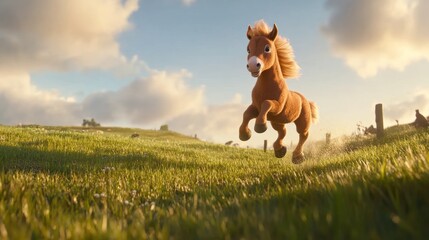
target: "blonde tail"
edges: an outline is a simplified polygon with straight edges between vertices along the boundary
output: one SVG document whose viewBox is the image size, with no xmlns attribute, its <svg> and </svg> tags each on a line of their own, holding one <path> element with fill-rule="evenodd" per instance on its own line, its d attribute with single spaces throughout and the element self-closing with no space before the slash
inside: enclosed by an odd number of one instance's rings
<svg viewBox="0 0 429 240">
<path fill-rule="evenodd" d="M 310 101 L 309 103 L 310 103 L 311 112 L 312 120 L 313 123 L 317 123 L 319 119 L 319 111 L 317 105 L 313 102 Z"/>
</svg>

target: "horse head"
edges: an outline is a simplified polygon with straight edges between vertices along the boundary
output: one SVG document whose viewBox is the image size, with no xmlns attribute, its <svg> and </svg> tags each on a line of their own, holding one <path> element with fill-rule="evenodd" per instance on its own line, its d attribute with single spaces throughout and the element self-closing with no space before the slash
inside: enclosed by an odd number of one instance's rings
<svg viewBox="0 0 429 240">
<path fill-rule="evenodd" d="M 248 55 L 247 58 L 247 68 L 253 77 L 259 77 L 264 70 L 270 69 L 274 65 L 276 58 L 276 50 L 275 41 L 277 37 L 278 33 L 276 24 L 274 24 L 273 28 L 268 34 L 264 35 L 255 35 L 253 30 L 250 25 L 247 31 L 247 35 L 249 42 L 247 48 Z"/>
</svg>

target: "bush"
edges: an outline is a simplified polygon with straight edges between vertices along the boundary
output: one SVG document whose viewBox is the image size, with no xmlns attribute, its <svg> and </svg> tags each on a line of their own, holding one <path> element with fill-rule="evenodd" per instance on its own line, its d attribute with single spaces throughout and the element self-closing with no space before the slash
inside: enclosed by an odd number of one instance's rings
<svg viewBox="0 0 429 240">
<path fill-rule="evenodd" d="M 168 131 L 169 129 L 167 124 L 165 124 L 160 127 L 160 131 Z"/>
</svg>

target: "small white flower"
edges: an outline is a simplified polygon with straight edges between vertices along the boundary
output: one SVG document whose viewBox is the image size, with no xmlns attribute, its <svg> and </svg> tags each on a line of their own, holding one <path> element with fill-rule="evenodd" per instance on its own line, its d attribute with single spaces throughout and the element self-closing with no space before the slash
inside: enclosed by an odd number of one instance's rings
<svg viewBox="0 0 429 240">
<path fill-rule="evenodd" d="M 155 210 L 155 206 L 156 208 L 155 202 L 152 202 L 151 205 L 150 210 L 153 211 Z"/>
<path fill-rule="evenodd" d="M 107 197 L 106 193 L 102 193 L 101 192 L 100 197 L 105 198 Z"/>
<path fill-rule="evenodd" d="M 105 167 L 103 168 L 102 169 L 103 174 L 104 173 L 114 171 L 115 169 L 115 167 Z"/>
<path fill-rule="evenodd" d="M 100 194 L 96 193 L 94 195 L 95 198 L 100 198 Z"/>
</svg>

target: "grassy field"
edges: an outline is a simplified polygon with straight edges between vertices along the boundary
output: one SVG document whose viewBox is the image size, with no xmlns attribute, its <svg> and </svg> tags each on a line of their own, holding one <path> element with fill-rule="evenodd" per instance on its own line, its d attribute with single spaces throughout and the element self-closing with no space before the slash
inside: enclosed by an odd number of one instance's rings
<svg viewBox="0 0 429 240">
<path fill-rule="evenodd" d="M 351 138 L 331 145 L 315 144 L 307 152 L 308 160 L 300 165 L 292 165 L 289 154 L 283 159 L 275 159 L 272 152 L 250 149 L 242 149 L 205 143 L 192 138 L 169 132 L 146 131 L 134 129 L 106 128 L 90 131 L 79 128 L 53 127 L 12 127 L 0 126 L 0 239 L 159 239 L 426 239 L 429 233 L 429 132 L 417 132 L 406 127 L 390 129 L 383 140 L 368 138 Z M 140 138 L 130 138 L 131 133 L 140 133 Z"/>
</svg>

